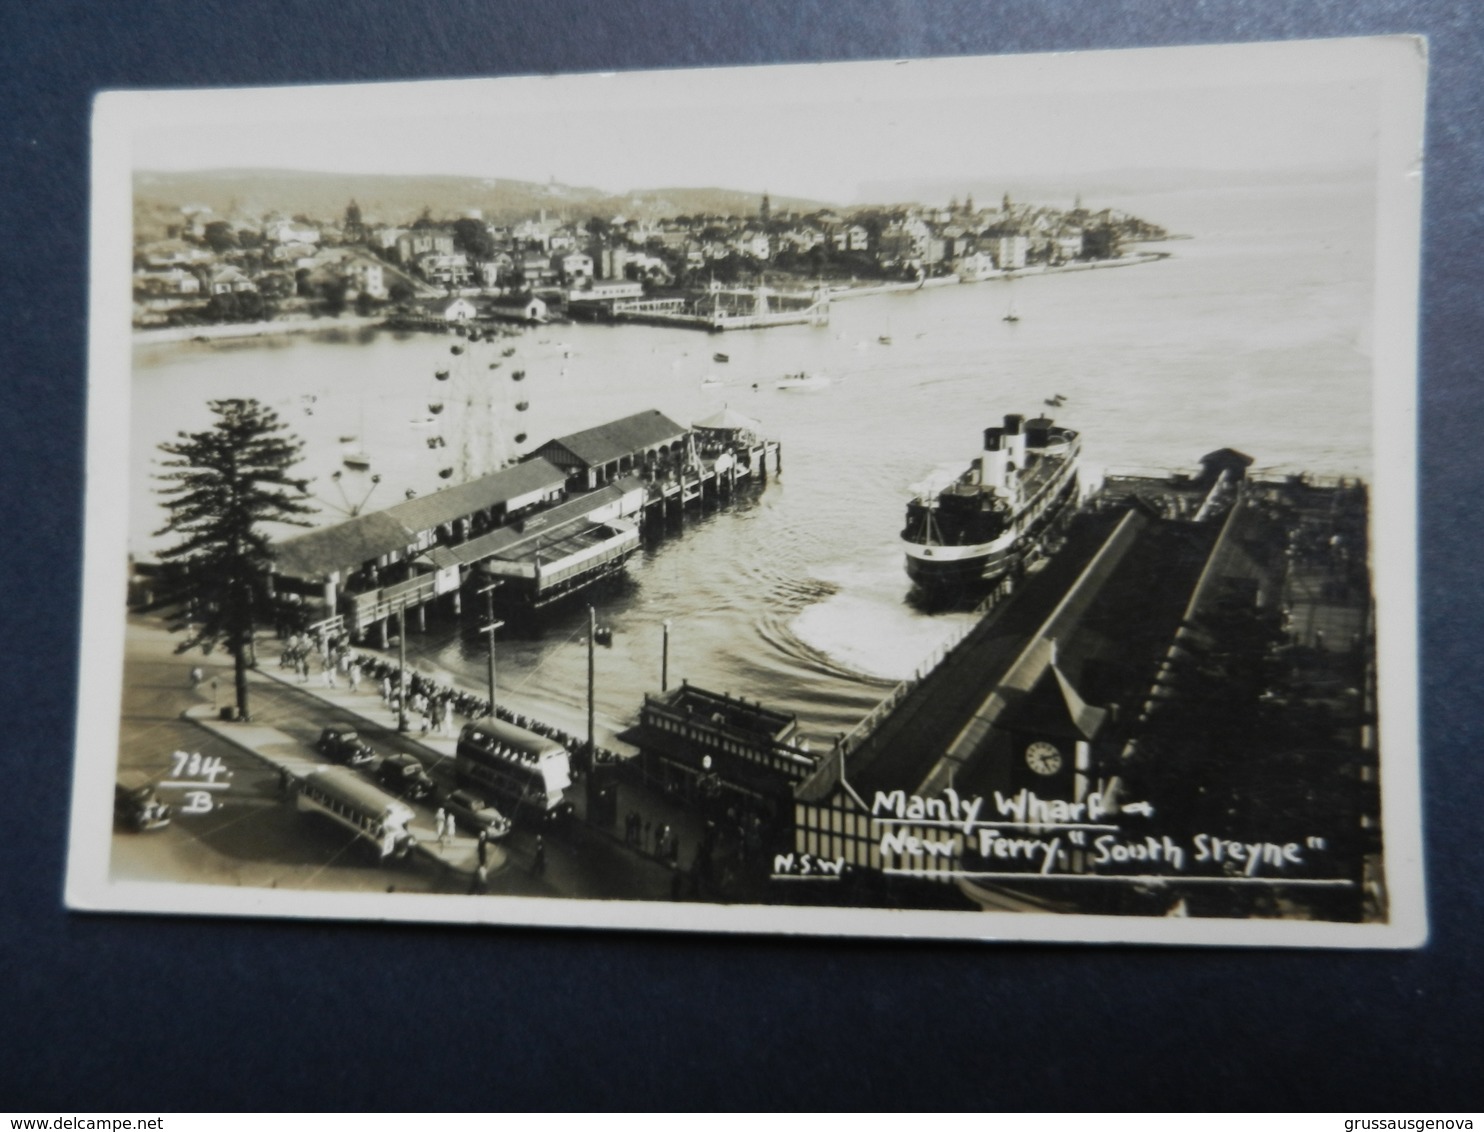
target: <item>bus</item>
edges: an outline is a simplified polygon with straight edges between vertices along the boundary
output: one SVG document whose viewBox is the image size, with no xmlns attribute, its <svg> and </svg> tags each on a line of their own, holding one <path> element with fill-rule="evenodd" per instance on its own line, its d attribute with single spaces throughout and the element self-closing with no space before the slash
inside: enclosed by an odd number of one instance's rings
<svg viewBox="0 0 1484 1132">
<path fill-rule="evenodd" d="M 383 860 L 405 858 L 413 846 L 413 836 L 408 827 L 415 814 L 411 807 L 366 781 L 348 768 L 337 766 L 327 766 L 308 773 L 298 781 L 296 805 L 300 811 L 321 813 L 372 844 Z"/>
<path fill-rule="evenodd" d="M 455 771 L 459 784 L 503 802 L 513 820 L 531 819 L 550 820 L 565 816 L 573 809 L 562 793 L 571 785 L 570 753 L 559 742 L 490 717 L 464 726 L 455 751 Z"/>
</svg>

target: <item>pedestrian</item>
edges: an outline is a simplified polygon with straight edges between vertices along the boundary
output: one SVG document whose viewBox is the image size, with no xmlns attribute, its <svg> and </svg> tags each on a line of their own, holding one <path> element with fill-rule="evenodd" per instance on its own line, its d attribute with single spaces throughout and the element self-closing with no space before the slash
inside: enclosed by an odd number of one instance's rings
<svg viewBox="0 0 1484 1132">
<path fill-rule="evenodd" d="M 332 689 L 337 687 L 335 676 L 335 667 L 333 661 L 327 659 L 323 662 L 322 673 L 322 680 L 325 687 Z"/>
<path fill-rule="evenodd" d="M 350 689 L 353 693 L 357 693 L 361 677 L 361 668 L 359 662 L 352 662 L 348 667 L 347 673 Z"/>
<path fill-rule="evenodd" d="M 380 693 L 383 703 L 389 704 L 391 697 L 391 681 L 389 676 L 383 676 L 380 683 Z"/>
<path fill-rule="evenodd" d="M 440 846 L 446 846 L 447 842 L 447 824 L 448 814 L 446 810 L 440 807 L 437 811 L 435 819 L 435 824 L 438 842 Z"/>
<path fill-rule="evenodd" d="M 197 666 L 193 666 L 190 671 L 190 683 L 193 690 L 199 687 L 204 679 L 204 673 L 201 667 Z"/>
<path fill-rule="evenodd" d="M 538 834 L 536 839 L 535 846 L 533 864 L 533 872 L 539 874 L 544 872 L 545 858 L 544 839 Z"/>
<path fill-rule="evenodd" d="M 300 679 L 300 683 L 309 683 L 310 668 L 307 655 L 301 655 L 298 664 Z"/>
<path fill-rule="evenodd" d="M 477 847 L 478 857 L 478 862 L 481 870 L 487 865 L 487 861 L 489 845 L 488 829 L 481 828 L 478 835 Z"/>
<path fill-rule="evenodd" d="M 488 869 L 482 860 L 474 872 L 470 890 L 470 895 L 481 895 L 488 893 Z"/>
</svg>

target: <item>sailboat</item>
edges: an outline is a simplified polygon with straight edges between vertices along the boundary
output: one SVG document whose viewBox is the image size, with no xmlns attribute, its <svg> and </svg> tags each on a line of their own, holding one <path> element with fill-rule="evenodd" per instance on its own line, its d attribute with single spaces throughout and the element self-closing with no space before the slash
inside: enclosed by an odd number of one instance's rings
<svg viewBox="0 0 1484 1132">
<path fill-rule="evenodd" d="M 365 408 L 363 395 L 360 407 L 359 431 L 354 436 L 348 433 L 340 436 L 342 462 L 345 467 L 353 471 L 370 471 L 371 461 L 365 450 L 363 439 L 365 432 Z"/>
<path fill-rule="evenodd" d="M 1013 300 L 1010 301 L 1006 314 L 1003 317 L 1002 321 L 1013 323 L 1020 321 L 1020 316 Z"/>
</svg>

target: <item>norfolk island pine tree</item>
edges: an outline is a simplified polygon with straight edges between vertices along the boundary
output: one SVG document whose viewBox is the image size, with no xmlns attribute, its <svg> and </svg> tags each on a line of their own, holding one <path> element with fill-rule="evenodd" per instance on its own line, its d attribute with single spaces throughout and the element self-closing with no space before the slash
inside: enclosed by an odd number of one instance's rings
<svg viewBox="0 0 1484 1132">
<path fill-rule="evenodd" d="M 258 609 L 266 603 L 273 555 L 271 542 L 261 527 L 267 523 L 309 526 L 301 517 L 317 510 L 308 502 L 307 481 L 289 474 L 300 459 L 303 445 L 271 409 L 250 398 L 209 401 L 215 420 L 213 427 L 194 433 L 183 432 L 158 447 L 167 456 L 157 477 L 169 519 L 155 536 L 178 535 L 179 541 L 161 552 L 162 575 L 171 631 L 186 633 L 174 650 L 180 654 L 198 647 L 206 654 L 221 645 L 233 656 L 237 708 L 242 719 L 250 718 L 247 675 Z"/>
</svg>

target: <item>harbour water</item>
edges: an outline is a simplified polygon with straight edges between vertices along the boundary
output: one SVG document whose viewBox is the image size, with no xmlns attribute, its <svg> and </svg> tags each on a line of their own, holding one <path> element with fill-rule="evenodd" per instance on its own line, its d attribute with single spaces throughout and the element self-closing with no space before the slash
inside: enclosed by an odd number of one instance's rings
<svg viewBox="0 0 1484 1132">
<path fill-rule="evenodd" d="M 791 327 L 716 336 L 650 326 L 555 325 L 451 353 L 459 338 L 371 331 L 136 347 L 131 415 L 130 551 L 148 557 L 161 517 L 151 478 L 158 443 L 207 424 L 209 398 L 252 396 L 276 408 L 305 443 L 305 465 L 325 523 L 478 473 L 480 462 L 651 407 L 686 425 L 727 405 L 761 421 L 763 433 L 782 442 L 783 472 L 761 491 L 701 517 L 632 561 L 626 582 L 601 598 L 600 620 L 613 628 L 613 647 L 598 654 L 597 709 L 609 726 L 626 724 L 660 680 L 662 623 L 672 622 L 669 675 L 798 713 L 807 732 L 824 736 L 848 729 L 964 622 L 963 615 L 925 615 L 911 606 L 897 535 L 913 484 L 966 466 L 984 428 L 1008 412 L 1048 412 L 1082 433 L 1088 469 L 1183 469 L 1223 445 L 1251 453 L 1259 470 L 1371 476 L 1370 324 L 1374 199 L 1366 184 L 1334 184 L 1176 193 L 1107 202 L 1194 238 L 1161 245 L 1172 257 L 1152 264 L 863 298 L 834 304 L 828 328 Z M 500 632 L 499 683 L 570 717 L 585 701 L 587 611 L 579 604 L 535 628 Z M 432 625 L 409 640 L 420 666 L 475 689 L 484 686 L 484 640 L 470 620 Z M 826 373 L 830 384 L 810 391 L 774 389 L 782 374 Z M 364 449 L 372 468 L 355 472 L 342 462 L 348 447 Z M 1055 393 L 1067 399 L 1056 411 L 1043 405 Z M 1012 299 L 1020 320 L 1002 320 Z"/>
</svg>

